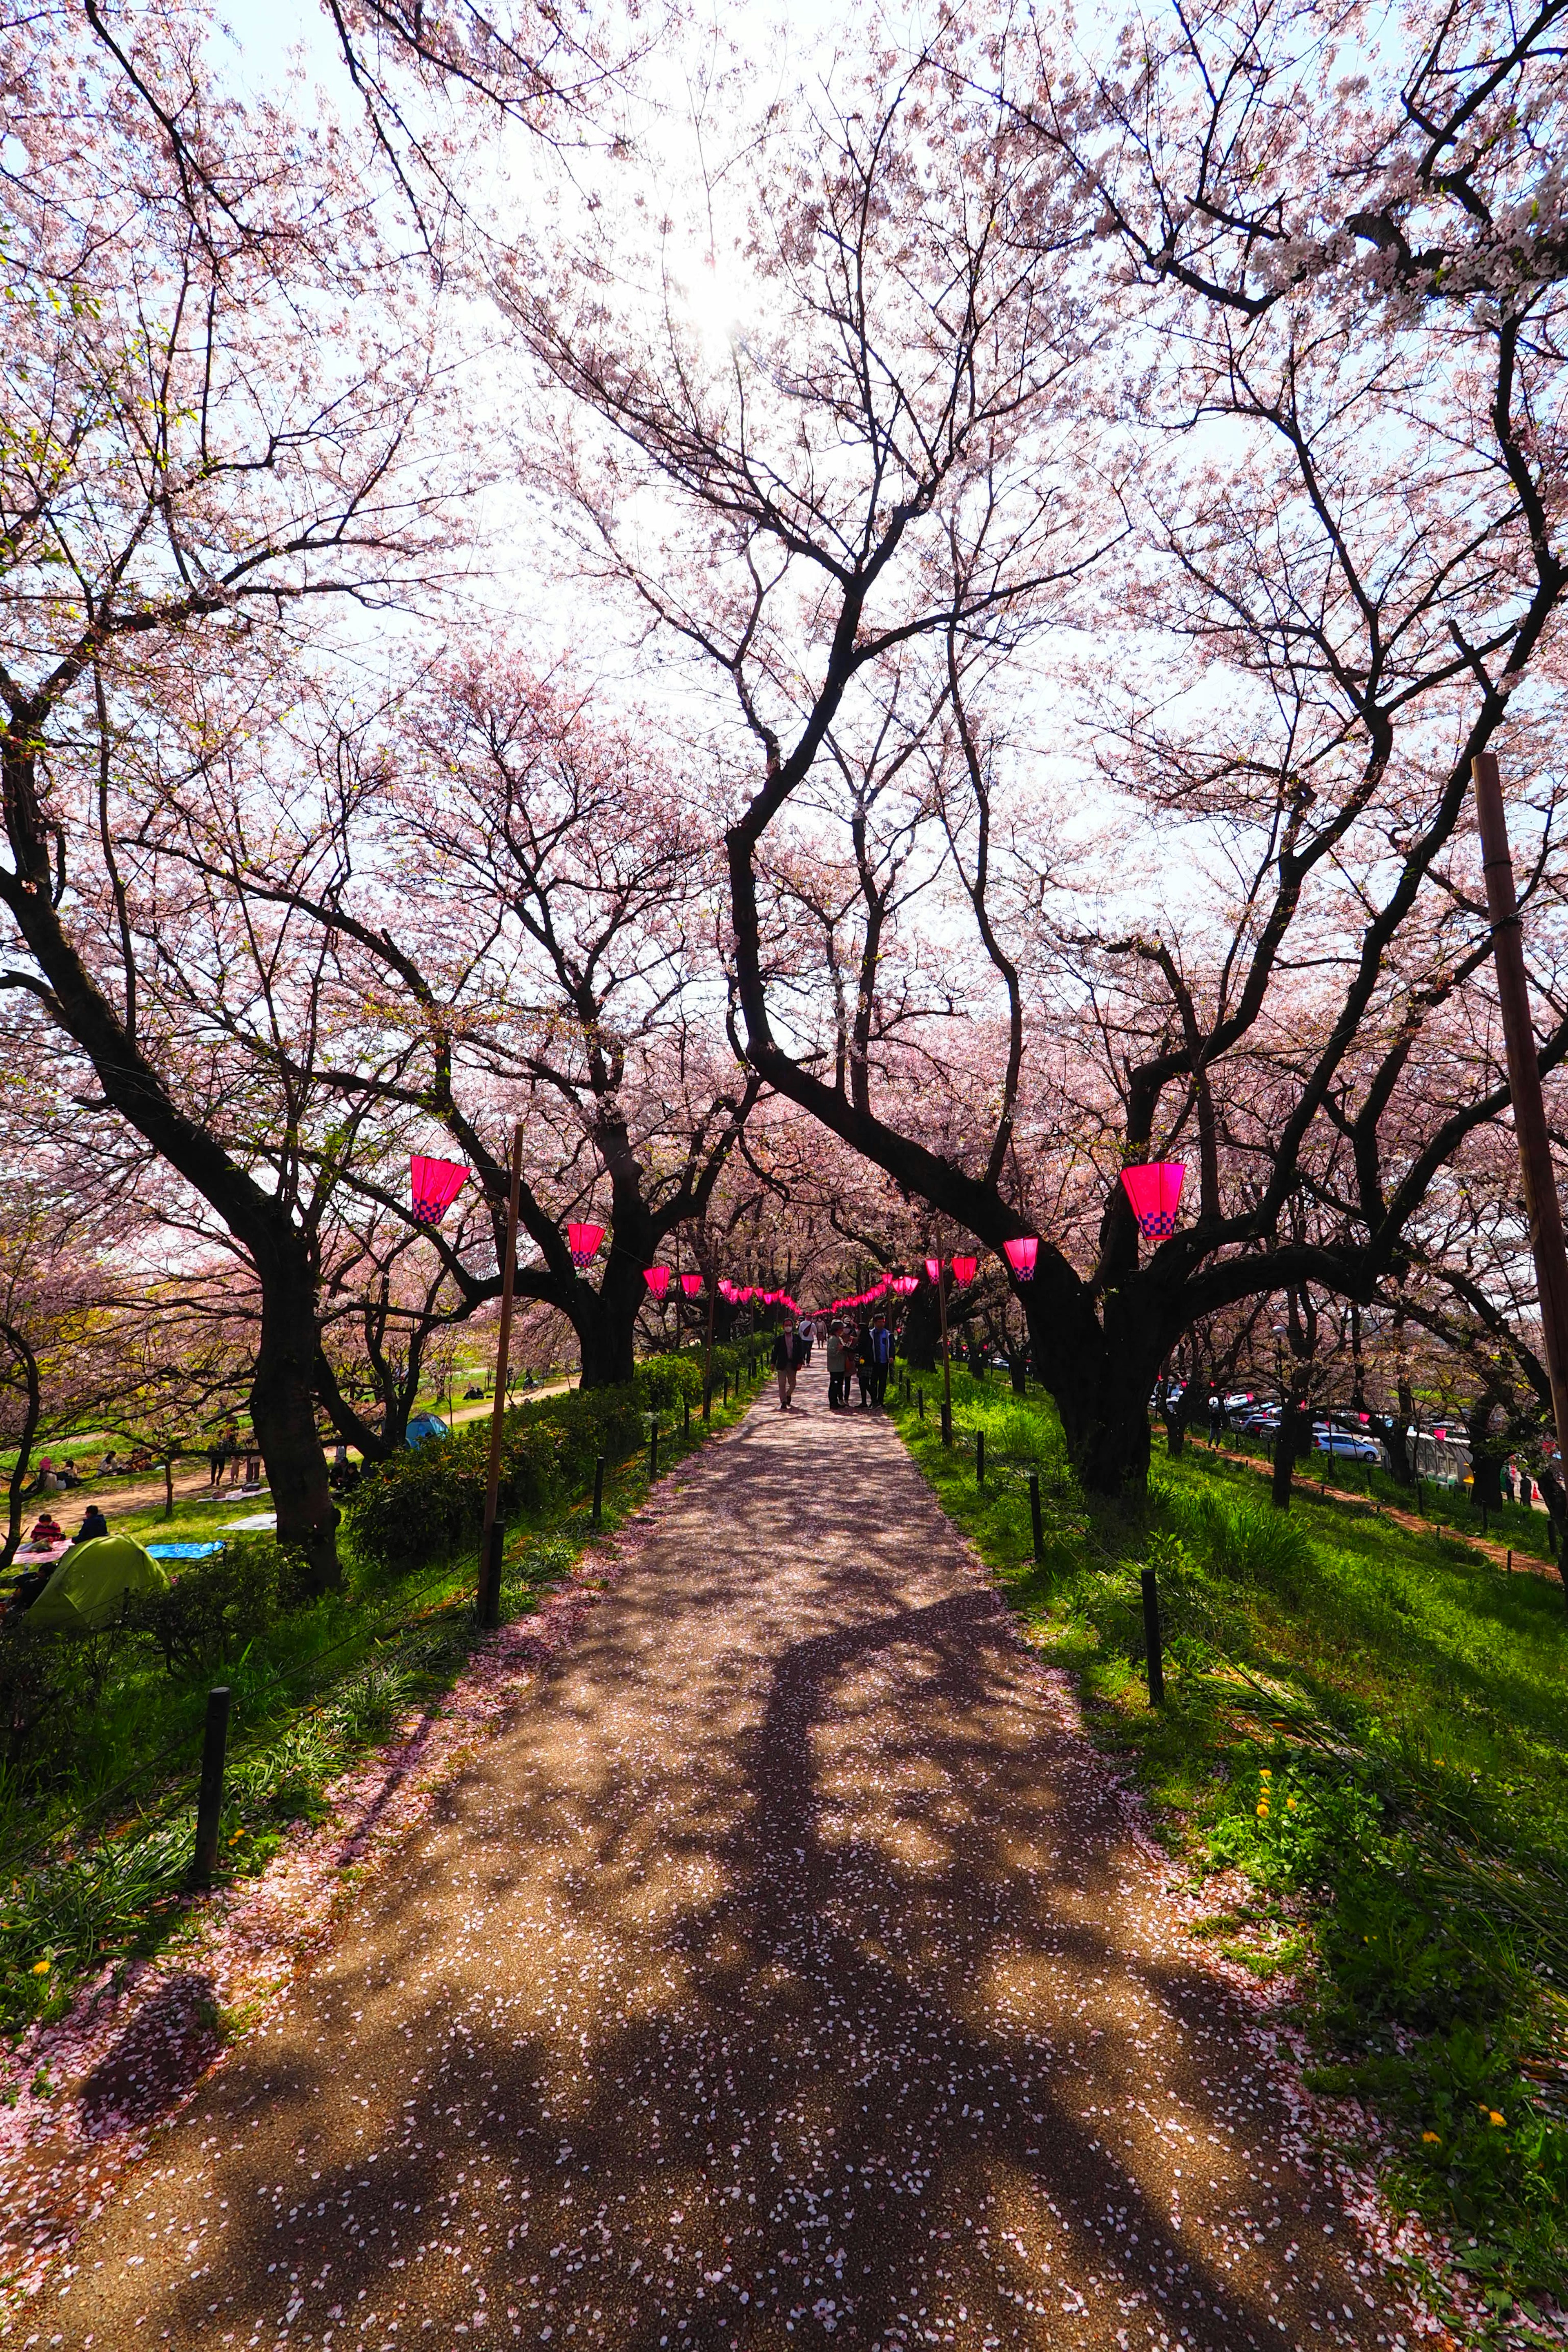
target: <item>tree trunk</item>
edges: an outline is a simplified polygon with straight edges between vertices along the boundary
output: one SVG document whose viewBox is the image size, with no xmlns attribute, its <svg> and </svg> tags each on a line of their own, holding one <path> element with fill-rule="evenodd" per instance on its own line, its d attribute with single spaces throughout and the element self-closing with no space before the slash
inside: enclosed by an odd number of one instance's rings
<svg viewBox="0 0 1568 2352">
<path fill-rule="evenodd" d="M 339 1587 L 342 1579 L 334 1539 L 338 1513 L 331 1493 L 325 1454 L 316 1428 L 315 1387 L 319 1339 L 314 1285 L 300 1281 L 298 1269 L 258 1253 L 263 1307 L 259 1346 L 248 1402 L 251 1423 L 264 1461 L 276 1513 L 278 1542 L 300 1552 L 309 1565 L 311 1588 L 318 1592 Z"/>
<path fill-rule="evenodd" d="M 0 1339 L 10 1349 L 22 1369 L 26 1402 L 23 1424 L 18 1439 L 16 1456 L 8 1484 L 6 1528 L 4 1542 L 0 1544 L 0 1573 L 10 1567 L 21 1538 L 23 1493 L 31 1459 L 32 1449 L 41 1414 L 41 1389 L 36 1356 L 22 1332 L 12 1325 L 0 1323 Z"/>
<path fill-rule="evenodd" d="M 1102 1325 L 1083 1290 L 1070 1303 L 1042 1290 L 1031 1293 L 1027 1311 L 1037 1373 L 1051 1395 L 1063 1426 L 1069 1459 L 1086 1492 L 1110 1497 L 1145 1488 L 1151 1452 L 1149 1398 L 1160 1364 L 1173 1342 L 1171 1332 L 1152 1328 L 1146 1312 L 1122 1291 L 1107 1294 Z"/>
<path fill-rule="evenodd" d="M 1276 1508 L 1288 1509 L 1290 1503 L 1292 1477 L 1296 1465 L 1310 1449 L 1311 1426 L 1310 1407 L 1299 1388 L 1293 1388 L 1286 1409 L 1282 1412 L 1279 1430 L 1277 1435 L 1271 1485 L 1271 1501 Z"/>
<path fill-rule="evenodd" d="M 936 1290 L 928 1284 L 910 1296 L 904 1314 L 902 1331 L 902 1352 L 907 1365 L 913 1370 L 932 1374 L 937 1370 L 940 1338 L 940 1308 Z"/>
</svg>

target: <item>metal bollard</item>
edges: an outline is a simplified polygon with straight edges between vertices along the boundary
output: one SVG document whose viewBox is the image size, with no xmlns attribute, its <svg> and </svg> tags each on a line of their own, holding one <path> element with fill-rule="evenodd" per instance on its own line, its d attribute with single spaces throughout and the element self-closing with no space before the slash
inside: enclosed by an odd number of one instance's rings
<svg viewBox="0 0 1568 2352">
<path fill-rule="evenodd" d="M 232 1693 L 227 1686 L 217 1686 L 208 1690 L 191 1885 L 201 1890 L 210 1886 L 217 1858 L 226 1756 Z"/>
<path fill-rule="evenodd" d="M 658 1480 L 658 1419 L 656 1413 L 651 1417 L 648 1476 L 650 1485 Z"/>
<path fill-rule="evenodd" d="M 1030 1471 L 1028 1481 L 1033 1538 L 1034 1559 L 1037 1565 L 1044 1559 L 1044 1531 L 1038 1472 Z"/>
<path fill-rule="evenodd" d="M 984 1478 L 984 1433 L 983 1430 L 976 1433 L 976 1480 L 977 1487 L 983 1486 Z"/>
<path fill-rule="evenodd" d="M 1149 1697 L 1151 1706 L 1162 1705 L 1164 1696 L 1160 1622 L 1156 1574 L 1152 1569 L 1143 1569 L 1141 1579 L 1143 1602 Z"/>
<path fill-rule="evenodd" d="M 602 1453 L 595 1457 L 592 1507 L 592 1526 L 597 1528 L 601 1525 L 603 1493 L 605 1465 L 605 1456 Z"/>
<path fill-rule="evenodd" d="M 501 1574 L 506 1530 L 505 1524 L 498 1519 L 490 1529 L 487 1554 L 481 1564 L 479 1600 L 479 1621 L 484 1628 L 492 1629 L 499 1625 Z"/>
</svg>

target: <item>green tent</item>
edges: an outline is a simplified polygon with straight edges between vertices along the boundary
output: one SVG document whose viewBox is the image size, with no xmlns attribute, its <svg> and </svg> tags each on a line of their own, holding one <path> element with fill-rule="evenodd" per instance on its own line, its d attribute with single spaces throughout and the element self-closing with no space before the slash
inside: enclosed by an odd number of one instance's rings
<svg viewBox="0 0 1568 2352">
<path fill-rule="evenodd" d="M 167 1590 L 168 1575 L 140 1543 L 125 1535 L 109 1535 L 77 1544 L 61 1560 L 45 1589 L 26 1612 L 26 1624 L 33 1631 L 82 1633 L 99 1630 L 119 1620 L 126 1597 Z"/>
</svg>

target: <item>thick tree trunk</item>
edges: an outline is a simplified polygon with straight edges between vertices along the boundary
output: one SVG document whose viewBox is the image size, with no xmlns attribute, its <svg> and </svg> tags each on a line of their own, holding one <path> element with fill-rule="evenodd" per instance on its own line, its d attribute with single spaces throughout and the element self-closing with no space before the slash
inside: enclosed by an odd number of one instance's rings
<svg viewBox="0 0 1568 2352">
<path fill-rule="evenodd" d="M 906 1364 L 912 1370 L 931 1374 L 938 1369 L 940 1337 L 940 1306 L 934 1286 L 923 1283 L 920 1290 L 911 1295 L 905 1311 L 902 1327 L 901 1349 Z"/>
<path fill-rule="evenodd" d="M 6 1527 L 4 1540 L 0 1545 L 0 1573 L 10 1567 L 21 1538 L 23 1518 L 22 1501 L 35 1439 L 41 1414 L 41 1385 L 35 1354 L 22 1332 L 12 1325 L 0 1323 L 0 1339 L 12 1352 L 22 1370 L 25 1400 L 23 1424 L 18 1436 L 16 1454 L 8 1483 Z"/>
<path fill-rule="evenodd" d="M 1299 1390 L 1293 1390 L 1284 1411 L 1276 1440 L 1271 1487 L 1271 1500 L 1276 1508 L 1288 1509 L 1290 1502 L 1292 1477 L 1296 1465 L 1310 1449 L 1311 1429 L 1310 1407 Z"/>
<path fill-rule="evenodd" d="M 312 1588 L 321 1592 L 342 1583 L 335 1538 L 338 1513 L 330 1490 L 327 1463 L 317 1428 L 315 1391 L 319 1334 L 314 1285 L 279 1252 L 280 1263 L 258 1253 L 263 1306 L 259 1345 L 249 1398 L 250 1418 L 265 1465 L 276 1515 L 278 1542 L 301 1553 L 308 1563 Z"/>
<path fill-rule="evenodd" d="M 1055 1402 L 1073 1466 L 1086 1492 L 1100 1496 L 1141 1495 L 1146 1485 L 1151 1451 L 1149 1400 L 1160 1363 L 1173 1341 L 1170 1331 L 1153 1327 L 1145 1308 L 1121 1291 L 1107 1296 L 1102 1324 L 1082 1289 L 1070 1298 L 1042 1290 L 1030 1295 L 1027 1309 L 1037 1373 Z"/>
</svg>

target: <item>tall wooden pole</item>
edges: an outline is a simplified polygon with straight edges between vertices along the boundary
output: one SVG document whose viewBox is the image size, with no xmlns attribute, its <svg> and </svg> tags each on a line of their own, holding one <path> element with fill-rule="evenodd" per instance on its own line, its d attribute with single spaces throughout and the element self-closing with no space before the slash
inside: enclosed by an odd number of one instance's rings
<svg viewBox="0 0 1568 2352">
<path fill-rule="evenodd" d="M 496 1535 L 499 1487 L 514 1286 L 523 1138 L 521 1122 L 514 1127 L 505 1253 L 503 1259 L 501 1305 L 483 1526 L 479 1559 L 479 1599 L 480 1617 L 490 1625 L 499 1621 L 500 1549 Z"/>
<path fill-rule="evenodd" d="M 1472 762 L 1483 855 L 1483 867 L 1513 1110 L 1558 1444 L 1558 1475 L 1568 1478 L 1568 1255 L 1549 1143 L 1529 999 L 1522 940 L 1497 758 L 1486 752 Z M 1568 1594 L 1568 1563 L 1564 1564 L 1564 1589 Z"/>
<path fill-rule="evenodd" d="M 711 1366 L 714 1339 L 716 1288 L 716 1272 L 710 1265 L 708 1271 L 708 1287 L 709 1291 L 702 1409 L 702 1416 L 705 1423 L 710 1421 L 711 1386 Z"/>
<path fill-rule="evenodd" d="M 942 1413 L 942 1443 L 948 1446 L 952 1446 L 951 1382 L 947 1310 L 946 1304 L 946 1265 L 939 1254 L 938 1260 L 938 1283 L 943 1369 L 944 1396 Z"/>
</svg>

